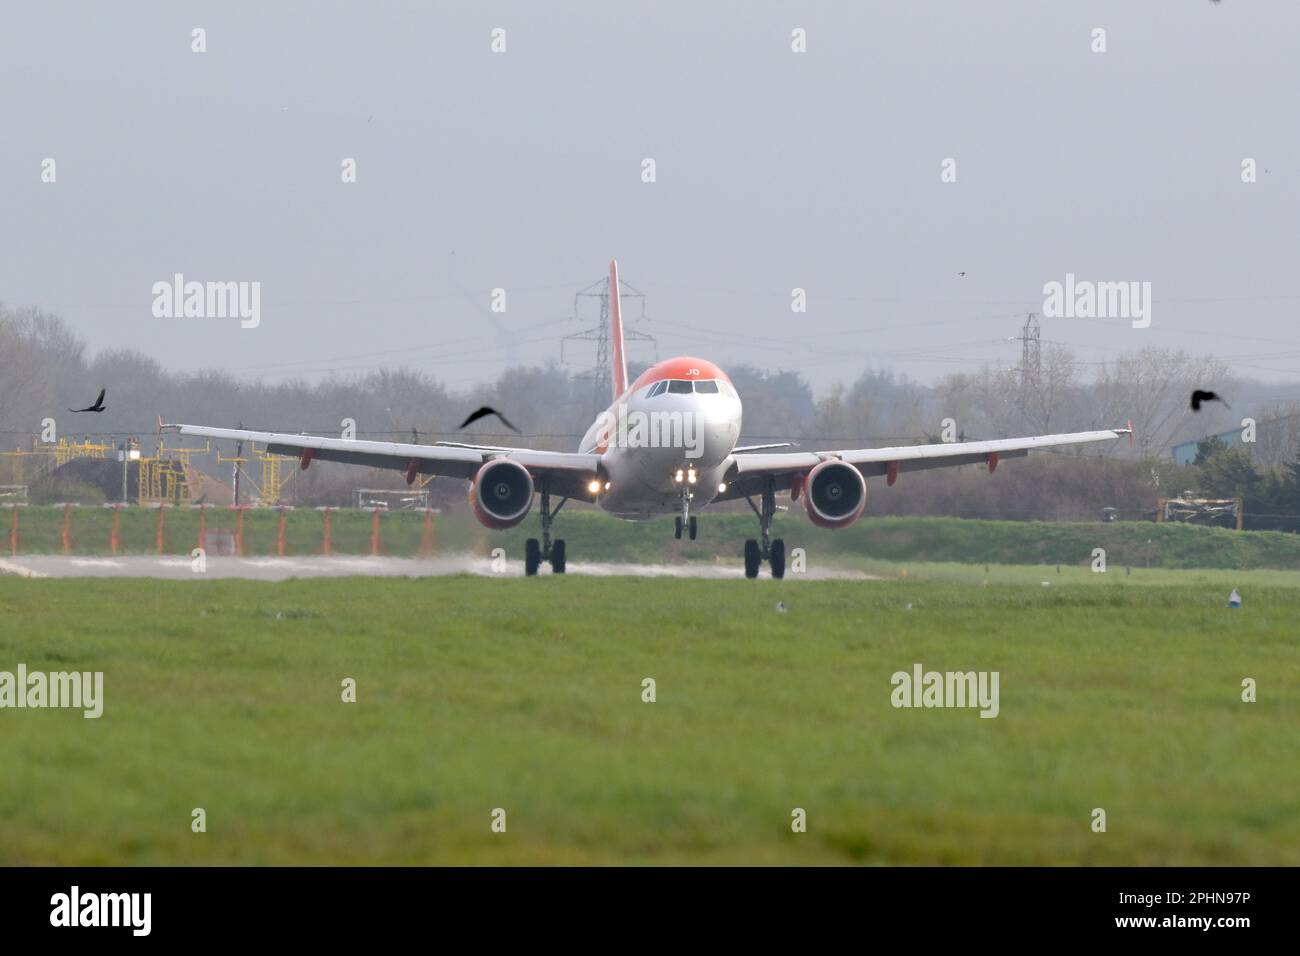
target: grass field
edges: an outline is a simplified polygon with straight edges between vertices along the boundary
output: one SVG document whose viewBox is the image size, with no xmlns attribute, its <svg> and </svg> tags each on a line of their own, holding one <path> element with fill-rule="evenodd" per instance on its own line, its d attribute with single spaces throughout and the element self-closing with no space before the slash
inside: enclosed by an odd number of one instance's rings
<svg viewBox="0 0 1300 956">
<path fill-rule="evenodd" d="M 1300 665 L 1296 654 L 1300 596 L 1295 574 L 1151 571 L 1098 575 L 1079 569 L 1003 568 L 881 565 L 889 579 L 863 582 L 440 578 L 264 582 L 0 579 L 0 670 L 104 670 L 106 704 L 98 721 L 69 710 L 0 710 L 0 864 L 394 863 L 399 864 L 1300 864 Z M 935 670 L 998 670 L 1001 714 L 982 720 L 974 710 L 892 708 L 890 675 L 918 663 Z M 1259 681 L 1258 703 L 1240 702 L 1242 677 Z M 358 703 L 340 701 L 342 678 L 356 678 Z M 192 808 L 206 809 L 207 833 L 190 832 Z M 794 807 L 807 810 L 807 833 L 790 832 Z M 1107 833 L 1090 831 L 1094 807 L 1108 812 Z M 1223 607 L 1232 585 L 1246 596 L 1241 611 Z M 506 809 L 507 832 L 490 832 L 491 812 Z M 641 702 L 644 677 L 657 681 L 657 702 Z"/>
</svg>

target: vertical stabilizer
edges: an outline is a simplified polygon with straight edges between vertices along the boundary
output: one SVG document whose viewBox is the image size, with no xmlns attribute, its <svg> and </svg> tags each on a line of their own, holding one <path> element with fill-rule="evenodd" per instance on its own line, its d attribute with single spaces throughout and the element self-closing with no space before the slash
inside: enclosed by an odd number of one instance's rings
<svg viewBox="0 0 1300 956">
<path fill-rule="evenodd" d="M 610 341 L 612 352 L 612 383 L 613 397 L 616 401 L 628 388 L 628 380 L 620 302 L 617 260 L 611 260 L 609 277 L 610 327 Z"/>
</svg>

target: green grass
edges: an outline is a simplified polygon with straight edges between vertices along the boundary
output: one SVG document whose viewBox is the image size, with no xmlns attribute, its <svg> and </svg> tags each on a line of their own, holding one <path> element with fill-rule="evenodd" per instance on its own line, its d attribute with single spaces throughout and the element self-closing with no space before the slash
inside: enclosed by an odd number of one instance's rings
<svg viewBox="0 0 1300 956">
<path fill-rule="evenodd" d="M 1257 588 L 1300 588 L 1300 576 L 1297 572 L 1272 569 L 1233 570 L 1215 569 L 1178 570 L 1162 568 L 1134 568 L 1110 566 L 1106 572 L 1093 572 L 1090 567 L 1063 565 L 975 565 L 950 562 L 923 562 L 889 561 L 862 558 L 841 564 L 877 576 L 917 582 L 1034 585 L 1107 587 L 1144 585 L 1165 586 L 1174 585 L 1197 589 L 1198 593 L 1221 598 L 1225 605 L 1230 591 L 1236 587 L 1251 596 Z"/>
<path fill-rule="evenodd" d="M 479 864 L 1300 864 L 1300 665 L 1296 653 L 1300 598 L 1295 574 L 1151 571 L 1098 575 L 1077 569 L 993 568 L 889 565 L 890 580 L 854 582 L 543 578 L 339 579 L 303 582 L 0 579 L 0 670 L 104 670 L 106 707 L 99 721 L 70 711 L 0 710 L 0 864 L 424 863 Z M 890 707 L 890 675 L 917 662 L 936 670 L 999 670 L 1002 714 L 990 721 L 969 710 L 907 710 Z M 1259 703 L 1240 702 L 1241 679 L 1259 680 Z M 358 680 L 358 703 L 340 702 L 342 678 Z M 207 810 L 208 833 L 190 832 L 191 808 Z M 1233 581 L 1247 598 L 1241 611 L 1223 607 Z M 1108 833 L 1090 832 L 1092 808 L 1106 808 Z M 793 807 L 808 811 L 808 833 L 790 832 Z M 489 832 L 494 807 L 507 809 L 507 833 Z M 641 703 L 644 677 L 657 680 L 657 703 Z"/>
<path fill-rule="evenodd" d="M 793 511 L 777 514 L 773 534 L 785 536 L 790 547 L 804 547 L 814 560 L 854 564 L 864 555 L 880 560 L 1089 566 L 1095 548 L 1104 548 L 1111 566 L 1183 568 L 1272 568 L 1300 570 L 1300 535 L 1271 532 L 1250 532 L 1146 522 L 1033 522 L 867 516 L 846 530 L 833 531 L 812 527 L 797 504 Z M 697 542 L 673 540 L 671 517 L 645 522 L 624 522 L 580 505 L 568 505 L 557 520 L 555 534 L 566 539 L 573 560 L 652 562 L 733 559 L 740 555 L 744 540 L 756 536 L 756 521 L 750 513 L 703 513 Z M 521 526 L 503 533 L 488 532 L 462 510 L 433 517 L 433 545 L 438 551 L 471 550 L 484 554 L 497 545 L 516 555 L 523 554 L 524 540 L 540 533 L 532 515 Z M 19 554 L 62 552 L 62 507 L 19 508 Z M 70 520 L 70 549 L 77 554 L 109 554 L 113 512 L 112 508 L 74 508 Z M 421 547 L 424 517 L 420 512 L 393 512 L 380 515 L 380 552 L 387 555 L 414 556 Z M 371 513 L 342 508 L 331 515 L 332 551 L 342 554 L 368 554 L 371 548 Z M 323 550 L 323 514 L 313 508 L 285 512 L 287 555 L 321 554 Z M 121 509 L 120 548 L 126 555 L 156 552 L 158 511 L 133 507 Z M 164 552 L 187 555 L 200 539 L 197 509 L 168 509 L 163 517 Z M 277 510 L 247 510 L 244 521 L 245 553 L 256 556 L 276 553 Z M 236 516 L 228 509 L 210 508 L 204 517 L 207 530 L 234 532 Z M 0 510 L 0 551 L 8 552 L 11 512 Z"/>
</svg>

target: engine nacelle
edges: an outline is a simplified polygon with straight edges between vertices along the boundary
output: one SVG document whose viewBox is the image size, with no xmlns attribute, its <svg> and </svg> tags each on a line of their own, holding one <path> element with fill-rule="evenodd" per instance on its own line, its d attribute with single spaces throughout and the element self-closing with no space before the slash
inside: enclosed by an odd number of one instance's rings
<svg viewBox="0 0 1300 956">
<path fill-rule="evenodd" d="M 470 486 L 469 501 L 476 518 L 486 527 L 498 530 L 507 529 L 518 525 L 528 515 L 533 501 L 534 487 L 532 476 L 523 466 L 507 458 L 488 461 L 478 471 Z"/>
<path fill-rule="evenodd" d="M 820 463 L 804 476 L 802 488 L 806 511 L 812 523 L 825 528 L 841 528 L 849 526 L 863 514 L 867 496 L 866 482 L 858 468 L 838 460 L 830 459 Z"/>
</svg>

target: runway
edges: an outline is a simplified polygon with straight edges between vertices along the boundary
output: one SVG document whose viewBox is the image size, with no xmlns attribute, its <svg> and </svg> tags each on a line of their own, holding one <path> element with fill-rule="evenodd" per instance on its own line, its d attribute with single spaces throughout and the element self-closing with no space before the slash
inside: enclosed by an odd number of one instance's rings
<svg viewBox="0 0 1300 956">
<path fill-rule="evenodd" d="M 201 572 L 190 558 L 177 555 L 117 556 L 30 555 L 0 558 L 0 574 L 29 578 L 115 577 L 153 578 L 174 580 L 235 579 L 274 581 L 311 577 L 380 576 L 421 577 L 471 574 L 488 577 L 524 577 L 522 560 L 506 560 L 502 567 L 491 558 L 456 553 L 427 559 L 360 556 L 208 557 Z M 738 560 L 733 564 L 684 563 L 680 564 L 656 564 L 568 562 L 568 575 L 696 578 L 701 579 L 744 579 L 743 569 Z M 786 580 L 872 580 L 872 576 L 859 572 L 820 568 L 801 573 L 788 573 Z M 552 573 L 544 565 L 540 577 Z M 765 569 L 759 580 L 770 578 Z"/>
</svg>

